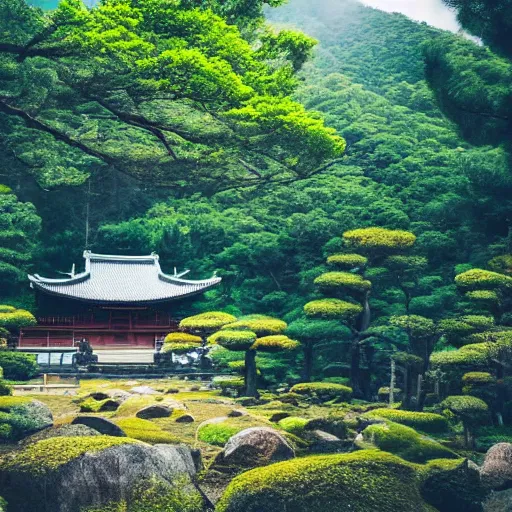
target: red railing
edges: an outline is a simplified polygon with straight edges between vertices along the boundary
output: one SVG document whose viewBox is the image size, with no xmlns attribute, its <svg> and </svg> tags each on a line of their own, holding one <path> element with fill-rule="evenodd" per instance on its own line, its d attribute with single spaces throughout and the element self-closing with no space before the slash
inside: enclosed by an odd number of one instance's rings
<svg viewBox="0 0 512 512">
<path fill-rule="evenodd" d="M 38 318 L 38 326 L 45 327 L 63 327 L 78 328 L 85 327 L 119 329 L 130 329 L 160 327 L 177 328 L 178 322 L 170 317 L 170 315 L 159 313 L 149 318 L 144 315 L 141 319 L 137 313 L 134 313 L 130 316 L 128 315 L 124 317 L 111 316 L 99 319 L 92 314 L 65 316 L 58 315 L 41 317 Z"/>
</svg>

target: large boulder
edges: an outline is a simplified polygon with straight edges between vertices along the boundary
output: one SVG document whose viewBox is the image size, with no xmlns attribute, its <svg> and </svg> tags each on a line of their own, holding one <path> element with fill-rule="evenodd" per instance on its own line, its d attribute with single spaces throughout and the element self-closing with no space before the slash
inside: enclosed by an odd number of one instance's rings
<svg viewBox="0 0 512 512">
<path fill-rule="evenodd" d="M 89 507 L 102 508 L 124 500 L 128 503 L 137 503 L 146 507 L 139 510 L 163 510 L 164 502 L 191 503 L 197 504 L 195 508 L 183 506 L 183 510 L 200 511 L 204 510 L 204 500 L 192 481 L 196 471 L 190 448 L 183 445 L 177 446 L 162 445 L 152 446 L 127 438 L 98 436 L 77 438 L 65 437 L 44 440 L 29 446 L 9 458 L 4 458 L 0 463 L 0 483 L 11 512 L 79 512 Z"/>
<path fill-rule="evenodd" d="M 294 451 L 284 436 L 276 430 L 266 427 L 254 427 L 243 430 L 231 437 L 226 444 L 223 450 L 217 457 L 215 461 L 215 467 L 234 468 L 252 468 L 290 459 L 296 456 Z"/>
<path fill-rule="evenodd" d="M 102 435 L 97 430 L 82 424 L 65 424 L 61 425 L 50 427 L 36 433 L 22 440 L 19 444 L 24 446 L 30 444 L 46 439 L 57 437 L 73 437 L 96 436 Z"/>
<path fill-rule="evenodd" d="M 498 490 L 503 490 L 512 487 L 512 443 L 498 443 L 490 448 L 486 454 L 484 462 L 480 470 L 481 479 L 484 486 L 489 489 Z"/>
<path fill-rule="evenodd" d="M 154 404 L 145 407 L 140 410 L 136 413 L 136 417 L 143 419 L 149 419 L 170 417 L 173 411 L 171 408 L 164 405 L 158 404 Z"/>
<path fill-rule="evenodd" d="M 85 425 L 99 432 L 104 435 L 118 437 L 126 437 L 126 433 L 117 425 L 113 422 L 105 418 L 100 417 L 88 416 L 78 416 L 72 421 L 72 425 Z"/>
<path fill-rule="evenodd" d="M 148 386 L 137 386 L 130 389 L 130 392 L 134 394 L 145 395 L 155 395 L 159 394 L 159 392 L 152 388 Z"/>
<path fill-rule="evenodd" d="M 353 512 L 391 512 L 402 511 L 429 512 L 433 510 L 422 498 L 419 489 L 417 468 L 394 455 L 376 450 L 365 450 L 347 454 L 338 454 L 302 457 L 261 468 L 257 468 L 243 473 L 232 480 L 216 507 L 216 512 Z"/>
<path fill-rule="evenodd" d="M 492 491 L 489 496 L 487 500 L 483 504 L 483 512 L 512 512 L 512 488 L 502 491 Z"/>
<path fill-rule="evenodd" d="M 26 397 L 16 396 L 1 396 L 0 401 L 0 431 L 0 439 L 7 441 L 13 441 L 22 439 L 34 433 L 49 427 L 53 425 L 53 417 L 51 411 L 48 406 L 40 401 Z"/>
</svg>

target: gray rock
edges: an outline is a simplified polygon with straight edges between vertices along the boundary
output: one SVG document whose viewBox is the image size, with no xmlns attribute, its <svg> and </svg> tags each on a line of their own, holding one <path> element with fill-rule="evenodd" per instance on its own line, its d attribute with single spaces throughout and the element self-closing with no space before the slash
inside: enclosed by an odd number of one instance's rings
<svg viewBox="0 0 512 512">
<path fill-rule="evenodd" d="M 11 512 L 78 512 L 90 507 L 100 508 L 110 503 L 133 499 L 141 485 L 157 482 L 165 488 L 170 489 L 178 483 L 184 492 L 200 494 L 192 480 L 196 473 L 194 462 L 190 448 L 184 446 L 159 445 L 151 446 L 141 442 L 111 447 L 98 452 L 89 452 L 49 472 L 28 478 L 26 474 L 12 471 L 0 472 L 0 481 L 6 490 L 5 496 Z"/>
<path fill-rule="evenodd" d="M 53 425 L 53 416 L 51 411 L 47 405 L 37 400 L 33 400 L 24 406 L 26 418 L 34 425 L 32 432 L 38 431 L 49 427 Z"/>
<path fill-rule="evenodd" d="M 73 437 L 96 436 L 102 435 L 97 430 L 82 424 L 66 424 L 47 428 L 26 438 L 20 442 L 20 445 L 25 446 L 45 439 L 57 437 Z"/>
<path fill-rule="evenodd" d="M 143 408 L 136 413 L 136 417 L 143 419 L 148 419 L 170 417 L 172 413 L 172 409 L 165 405 L 157 404 L 153 404 L 155 405 L 150 405 Z"/>
<path fill-rule="evenodd" d="M 296 456 L 293 449 L 283 435 L 273 429 L 265 427 L 254 427 L 243 430 L 229 439 L 223 450 L 217 457 L 213 466 L 222 467 L 233 467 L 252 468 L 290 459 Z"/>
<path fill-rule="evenodd" d="M 175 421 L 178 423 L 192 423 L 195 421 L 194 417 L 190 414 L 183 414 L 183 415 L 178 417 Z"/>
<path fill-rule="evenodd" d="M 107 396 L 112 399 L 116 400 L 121 403 L 132 396 L 132 394 L 126 391 L 119 389 L 113 389 L 106 391 Z"/>
<path fill-rule="evenodd" d="M 512 512 L 512 489 L 508 489 L 503 491 L 492 491 L 487 499 L 483 504 L 483 512 Z"/>
<path fill-rule="evenodd" d="M 228 413 L 228 417 L 240 417 L 248 414 L 246 412 L 234 409 Z"/>
<path fill-rule="evenodd" d="M 273 413 L 268 420 L 274 423 L 277 423 L 283 419 L 291 416 L 290 415 L 288 412 L 281 411 Z"/>
<path fill-rule="evenodd" d="M 130 389 L 130 392 L 135 394 L 144 395 L 154 395 L 159 394 L 156 390 L 148 386 L 138 386 Z"/>
<path fill-rule="evenodd" d="M 127 437 L 125 432 L 121 428 L 111 421 L 105 418 L 93 416 L 78 416 L 72 421 L 72 425 L 85 425 L 95 430 L 104 435 L 119 437 Z"/>
<path fill-rule="evenodd" d="M 484 462 L 480 470 L 480 474 L 482 483 L 486 488 L 496 490 L 502 490 L 512 486 L 512 443 L 498 443 L 490 448 L 486 454 Z"/>
<path fill-rule="evenodd" d="M 310 435 L 312 443 L 309 450 L 313 453 L 337 453 L 342 452 L 347 450 L 348 446 L 353 443 L 348 444 L 337 437 L 329 433 L 319 430 L 313 430 Z"/>
</svg>

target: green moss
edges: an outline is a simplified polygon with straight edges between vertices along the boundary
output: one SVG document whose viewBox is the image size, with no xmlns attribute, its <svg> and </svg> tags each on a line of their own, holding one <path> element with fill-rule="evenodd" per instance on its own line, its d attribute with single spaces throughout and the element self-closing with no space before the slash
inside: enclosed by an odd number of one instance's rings
<svg viewBox="0 0 512 512">
<path fill-rule="evenodd" d="M 422 499 L 419 492 L 415 467 L 395 456 L 374 450 L 367 450 L 347 454 L 304 457 L 248 471 L 232 480 L 217 506 L 217 512 L 319 512 L 327 510 L 349 510 L 353 512 L 394 512 L 398 510 L 420 512 L 426 512 L 431 510 Z"/>
<path fill-rule="evenodd" d="M 198 336 L 183 332 L 174 332 L 167 335 L 164 340 L 164 345 L 170 343 L 181 343 L 198 344 L 202 344 L 202 338 Z"/>
<path fill-rule="evenodd" d="M 340 402 L 346 402 L 350 401 L 352 393 L 352 389 L 347 386 L 326 382 L 313 382 L 309 383 L 301 383 L 293 386 L 290 391 L 297 394 L 311 398 L 317 398 L 323 401 L 336 400 Z"/>
<path fill-rule="evenodd" d="M 308 423 L 308 420 L 304 418 L 290 416 L 279 421 L 278 424 L 285 431 L 295 435 L 299 436 L 304 433 L 305 428 Z"/>
<path fill-rule="evenodd" d="M 339 288 L 343 287 L 360 292 L 371 290 L 371 282 L 365 279 L 358 274 L 354 274 L 349 272 L 329 272 L 317 277 L 314 281 L 315 284 L 323 288 Z"/>
<path fill-rule="evenodd" d="M 92 412 L 94 413 L 102 411 L 112 411 L 116 410 L 119 406 L 118 402 L 114 400 L 109 398 L 102 400 L 95 400 L 94 398 L 90 397 L 81 402 L 80 407 L 80 412 Z"/>
<path fill-rule="evenodd" d="M 116 421 L 116 424 L 126 433 L 128 437 L 152 444 L 176 444 L 180 442 L 179 438 L 167 432 L 151 421 L 138 418 L 127 418 Z"/>
<path fill-rule="evenodd" d="M 406 460 L 413 462 L 422 463 L 429 460 L 439 458 L 457 458 L 458 456 L 449 449 L 434 441 L 421 435 L 412 428 L 392 422 L 371 425 L 363 431 L 364 441 L 380 449 L 394 454 Z"/>
<path fill-rule="evenodd" d="M 128 438 L 105 436 L 87 436 L 85 437 L 57 437 L 44 440 L 38 442 L 30 445 L 15 454 L 14 457 L 0 461 L 0 470 L 4 470 L 15 471 L 35 475 L 41 475 L 56 469 L 61 466 L 89 452 L 98 452 L 114 446 L 126 444 L 136 443 L 136 440 Z"/>
<path fill-rule="evenodd" d="M 200 426 L 197 432 L 197 436 L 200 441 L 217 446 L 224 446 L 231 437 L 244 429 L 245 427 L 233 425 L 226 421 L 227 422 L 215 423 L 208 423 Z"/>
<path fill-rule="evenodd" d="M 30 403 L 32 399 L 28 397 L 18 396 L 0 396 L 0 411 L 10 411 L 14 407 L 24 405 Z"/>
<path fill-rule="evenodd" d="M 363 417 L 368 418 L 382 418 L 429 433 L 436 433 L 445 432 L 450 428 L 447 419 L 443 416 L 438 414 L 410 411 L 397 410 L 397 409 L 380 408 L 371 411 L 364 414 Z"/>
<path fill-rule="evenodd" d="M 231 389 L 238 390 L 242 389 L 245 385 L 243 378 L 223 377 L 216 377 L 213 381 L 214 385 L 221 388 L 223 390 Z"/>
<path fill-rule="evenodd" d="M 350 319 L 356 317 L 362 313 L 363 309 L 360 305 L 337 299 L 332 298 L 328 299 L 315 300 L 308 303 L 304 306 L 305 315 L 311 318 L 324 319 Z"/>
</svg>

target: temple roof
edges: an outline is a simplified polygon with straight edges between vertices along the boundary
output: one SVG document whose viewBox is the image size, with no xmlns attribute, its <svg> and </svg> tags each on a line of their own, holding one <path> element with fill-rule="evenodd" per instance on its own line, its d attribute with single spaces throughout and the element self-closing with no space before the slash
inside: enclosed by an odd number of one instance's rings
<svg viewBox="0 0 512 512">
<path fill-rule="evenodd" d="M 215 277 L 203 280 L 189 280 L 180 278 L 186 273 L 171 275 L 164 274 L 160 267 L 158 255 L 154 254 L 147 256 L 123 256 L 95 254 L 88 251 L 84 251 L 85 271 L 65 279 L 51 279 L 42 277 L 37 274 L 28 276 L 32 287 L 49 294 L 84 301 L 99 303 L 143 303 L 160 302 L 179 299 L 201 293 L 220 283 L 221 278 Z"/>
</svg>

